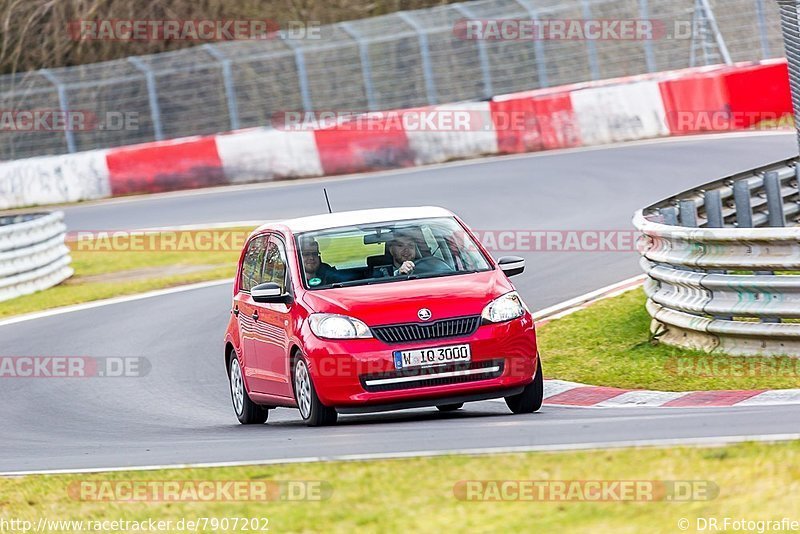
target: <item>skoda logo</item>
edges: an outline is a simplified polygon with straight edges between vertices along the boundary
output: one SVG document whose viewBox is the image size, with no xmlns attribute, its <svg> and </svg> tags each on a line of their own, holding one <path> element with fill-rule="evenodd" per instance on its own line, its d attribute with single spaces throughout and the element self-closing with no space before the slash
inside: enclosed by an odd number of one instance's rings
<svg viewBox="0 0 800 534">
<path fill-rule="evenodd" d="M 428 321 L 431 317 L 432 315 L 430 310 L 426 308 L 423 308 L 418 311 L 418 316 L 420 320 L 424 321 Z"/>
</svg>

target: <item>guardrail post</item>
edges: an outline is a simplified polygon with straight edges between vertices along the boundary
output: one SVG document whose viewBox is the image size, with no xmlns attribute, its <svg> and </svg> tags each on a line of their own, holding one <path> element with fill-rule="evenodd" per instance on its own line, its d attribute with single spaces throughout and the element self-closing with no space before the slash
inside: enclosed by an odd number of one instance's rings
<svg viewBox="0 0 800 534">
<path fill-rule="evenodd" d="M 710 228 L 724 228 L 724 221 L 722 209 L 721 195 L 719 190 L 714 189 L 704 192 L 704 204 L 706 212 L 707 222 L 706 226 Z"/>
<path fill-rule="evenodd" d="M 689 227 L 697 227 L 697 208 L 695 202 L 692 200 L 681 200 L 679 204 L 680 216 L 680 222 L 682 226 Z"/>
<path fill-rule="evenodd" d="M 537 72 L 540 87 L 544 88 L 549 87 L 549 83 L 547 69 L 546 55 L 543 40 L 541 39 L 535 39 L 534 44 Z M 516 0 L 516 3 L 524 8 L 533 22 L 538 25 L 539 23 L 539 18 L 537 10 L 529 3 L 529 0 Z"/>
<path fill-rule="evenodd" d="M 158 100 L 154 71 L 148 66 L 138 57 L 129 57 L 128 61 L 138 69 L 145 74 L 148 95 L 148 99 L 151 112 L 151 120 L 153 124 L 154 139 L 158 141 L 163 140 L 164 137 L 161 120 L 160 106 Z"/>
<path fill-rule="evenodd" d="M 433 71 L 431 62 L 427 35 L 419 23 L 408 13 L 404 11 L 401 11 L 396 14 L 405 21 L 410 26 L 414 29 L 418 36 L 419 45 L 427 98 L 430 105 L 436 104 L 438 101 L 435 83 L 433 76 Z"/>
<path fill-rule="evenodd" d="M 225 88 L 227 104 L 229 115 L 231 130 L 236 130 L 240 128 L 238 106 L 232 74 L 231 60 L 225 56 L 210 43 L 203 45 L 207 52 L 220 62 L 223 76 L 223 83 Z"/>
<path fill-rule="evenodd" d="M 753 228 L 753 217 L 749 182 L 746 178 L 735 182 L 733 187 L 734 199 L 736 210 L 736 226 L 739 228 Z"/>
<path fill-rule="evenodd" d="M 368 43 L 357 31 L 353 25 L 348 22 L 343 22 L 338 25 L 356 42 L 359 52 L 362 71 L 362 75 L 368 111 L 373 111 L 377 109 L 377 105 L 375 99 L 371 75 L 371 65 L 369 55 Z"/>
<path fill-rule="evenodd" d="M 478 39 L 477 42 L 478 55 L 483 78 L 484 94 L 485 98 L 490 98 L 494 96 L 493 92 L 490 65 L 486 48 L 486 41 L 483 39 Z M 460 3 L 456 3 L 451 6 L 458 11 L 468 19 L 474 19 L 475 17 L 465 5 Z"/>
<path fill-rule="evenodd" d="M 774 171 L 766 173 L 764 177 L 764 186 L 766 195 L 768 210 L 768 225 L 771 227 L 784 227 L 786 224 L 784 209 L 779 173 Z"/>
<path fill-rule="evenodd" d="M 69 153 L 75 153 L 77 149 L 74 134 L 72 127 L 71 120 L 69 120 L 69 102 L 66 87 L 49 69 L 43 69 L 38 72 L 50 81 L 56 88 L 58 96 L 60 109 L 68 121 L 64 130 L 66 146 Z"/>
<path fill-rule="evenodd" d="M 678 213 L 676 207 L 665 207 L 658 210 L 663 219 L 665 225 L 677 226 L 678 220 Z"/>
</svg>

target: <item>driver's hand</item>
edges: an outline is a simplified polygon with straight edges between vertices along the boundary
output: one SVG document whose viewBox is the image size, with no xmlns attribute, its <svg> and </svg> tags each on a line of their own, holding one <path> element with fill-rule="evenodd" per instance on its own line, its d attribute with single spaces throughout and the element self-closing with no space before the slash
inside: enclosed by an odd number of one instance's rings
<svg viewBox="0 0 800 534">
<path fill-rule="evenodd" d="M 413 261 L 405 261 L 400 267 L 398 270 L 398 274 L 404 275 L 412 273 L 415 267 L 415 265 Z"/>
</svg>

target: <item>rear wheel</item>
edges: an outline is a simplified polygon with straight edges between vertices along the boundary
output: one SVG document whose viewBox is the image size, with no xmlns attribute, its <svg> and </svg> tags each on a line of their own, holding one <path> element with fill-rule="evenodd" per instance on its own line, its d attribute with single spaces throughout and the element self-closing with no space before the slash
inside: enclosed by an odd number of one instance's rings
<svg viewBox="0 0 800 534">
<path fill-rule="evenodd" d="M 523 414 L 536 412 L 540 409 L 543 401 L 543 377 L 541 359 L 537 363 L 537 370 L 533 382 L 527 385 L 521 393 L 513 396 L 505 397 L 506 404 L 514 414 Z"/>
<path fill-rule="evenodd" d="M 240 365 L 237 357 L 234 353 L 231 358 L 229 378 L 233 405 L 238 419 L 243 424 L 262 424 L 267 420 L 269 412 L 267 408 L 263 407 L 252 402 L 246 390 Z"/>
<path fill-rule="evenodd" d="M 450 412 L 455 411 L 461 408 L 462 408 L 464 403 L 455 403 L 457 404 L 436 405 L 437 409 L 442 412 Z"/>
<path fill-rule="evenodd" d="M 307 364 L 303 357 L 299 356 L 295 361 L 293 375 L 293 382 L 296 400 L 301 416 L 308 426 L 321 426 L 332 425 L 336 423 L 338 415 L 335 409 L 323 405 L 316 393 Z"/>
</svg>

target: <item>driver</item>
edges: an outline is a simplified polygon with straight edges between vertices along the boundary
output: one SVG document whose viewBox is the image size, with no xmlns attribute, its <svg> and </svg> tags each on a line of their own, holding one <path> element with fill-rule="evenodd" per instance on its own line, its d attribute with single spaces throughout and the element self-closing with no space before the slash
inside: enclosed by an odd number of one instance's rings
<svg viewBox="0 0 800 534">
<path fill-rule="evenodd" d="M 319 251 L 319 243 L 314 239 L 309 237 L 302 240 L 301 245 L 301 254 L 307 283 L 311 287 L 330 284 L 339 281 L 336 268 L 322 262 Z"/>
<path fill-rule="evenodd" d="M 405 275 L 413 273 L 416 266 L 414 261 L 417 257 L 417 250 L 415 238 L 406 233 L 397 232 L 389 243 L 389 252 L 393 259 L 394 275 Z"/>
</svg>

